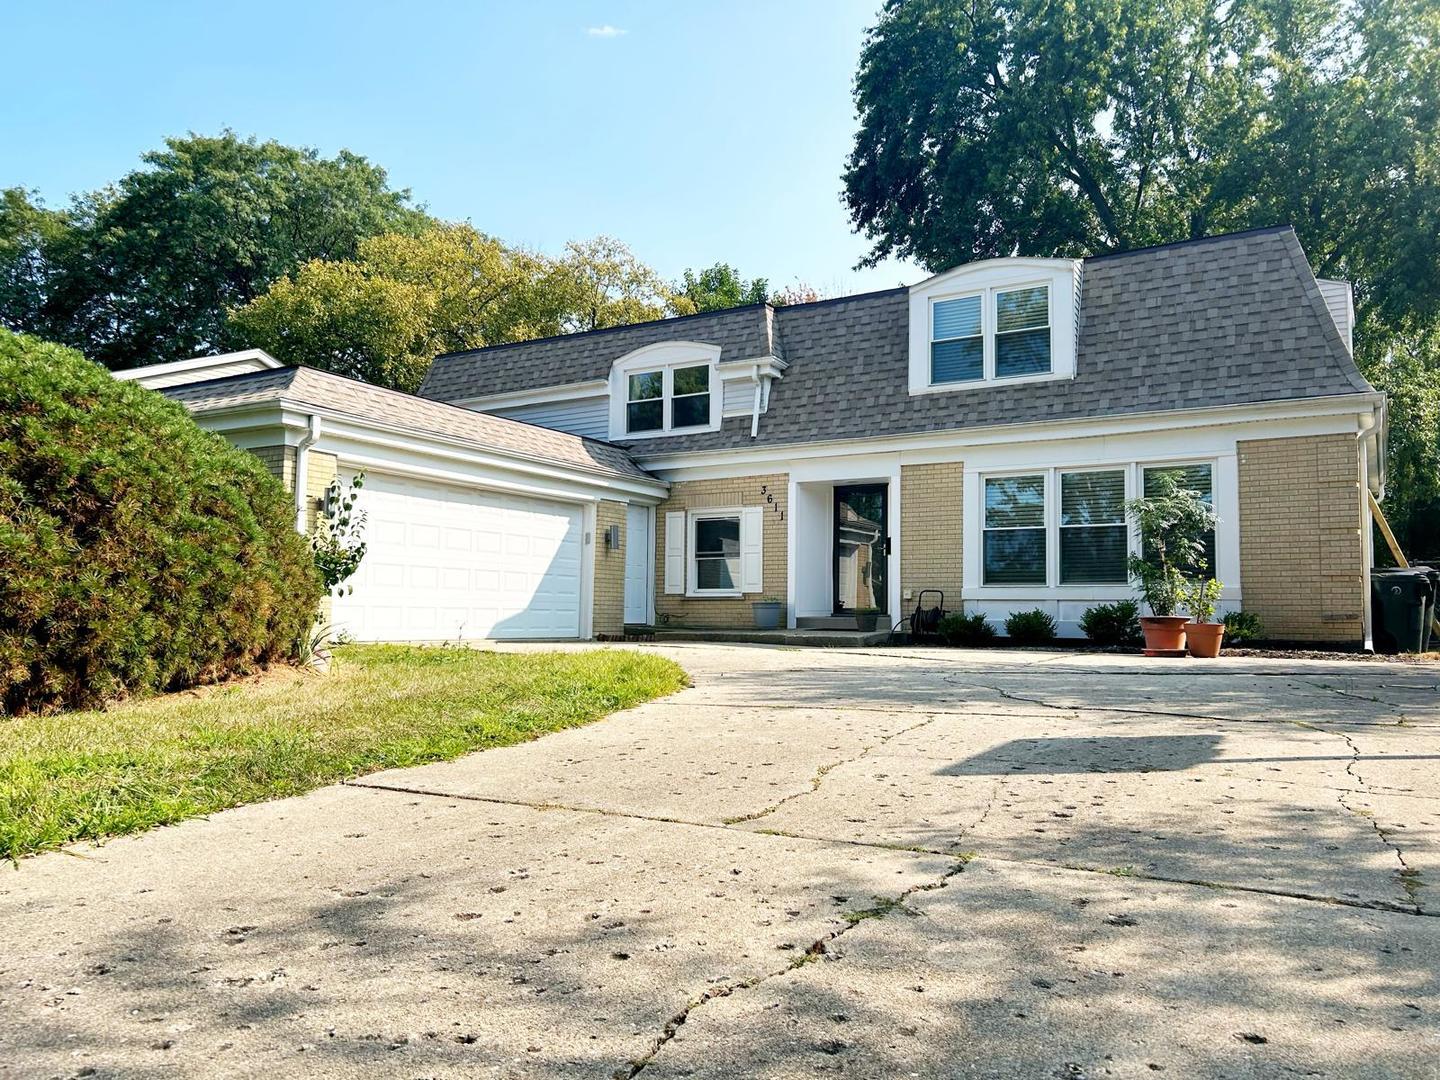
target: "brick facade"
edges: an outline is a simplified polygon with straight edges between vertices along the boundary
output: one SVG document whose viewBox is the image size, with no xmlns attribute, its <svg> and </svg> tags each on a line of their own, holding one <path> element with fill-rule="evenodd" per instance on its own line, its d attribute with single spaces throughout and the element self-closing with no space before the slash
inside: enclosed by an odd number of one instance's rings
<svg viewBox="0 0 1440 1080">
<path fill-rule="evenodd" d="M 895 616 L 908 615 L 923 588 L 944 590 L 946 609 L 960 611 L 963 576 L 963 462 L 946 462 L 933 464 L 902 465 L 900 489 L 901 498 L 900 561 L 902 610 Z M 903 599 L 906 589 L 912 593 L 912 599 L 908 602 Z"/>
<path fill-rule="evenodd" d="M 626 535 L 626 504 L 603 499 L 597 505 L 593 547 L 594 553 L 594 584 L 592 634 L 597 635 L 614 635 L 624 632 L 625 552 L 630 538 Z M 605 531 L 612 525 L 619 526 L 621 541 L 618 547 L 606 548 Z"/>
<path fill-rule="evenodd" d="M 677 482 L 672 487 L 669 499 L 656 509 L 656 620 L 662 625 L 734 628 L 754 627 L 750 604 L 764 596 L 785 598 L 787 590 L 787 474 L 782 473 Z M 763 592 L 737 599 L 699 598 L 665 594 L 665 515 L 670 512 L 749 506 L 764 507 L 762 540 Z"/>
<path fill-rule="evenodd" d="M 275 445 L 249 449 L 251 453 L 262 461 L 270 472 L 279 480 L 287 491 L 292 491 L 294 484 L 294 470 L 295 456 L 292 449 L 283 445 Z"/>
<path fill-rule="evenodd" d="M 1356 644 L 1363 638 L 1364 539 L 1361 528 L 1364 493 L 1357 439 L 1352 435 L 1336 434 L 1238 442 L 1242 605 L 1262 619 L 1266 638 Z"/>
</svg>

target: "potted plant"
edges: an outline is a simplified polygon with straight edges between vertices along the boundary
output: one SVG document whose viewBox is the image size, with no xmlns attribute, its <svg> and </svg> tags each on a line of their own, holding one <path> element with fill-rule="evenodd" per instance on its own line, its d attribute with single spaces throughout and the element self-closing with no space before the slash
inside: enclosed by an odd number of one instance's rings
<svg viewBox="0 0 1440 1080">
<path fill-rule="evenodd" d="M 1192 614 L 1194 621 L 1186 625 L 1186 640 L 1190 655 L 1203 658 L 1214 658 L 1219 655 L 1226 627 L 1224 623 L 1213 621 L 1216 607 L 1222 586 L 1217 580 L 1210 578 L 1196 581 L 1187 588 L 1185 594 L 1185 606 Z"/>
<path fill-rule="evenodd" d="M 1147 656 L 1185 656 L 1186 616 L 1176 614 L 1188 587 L 1182 567 L 1206 567 L 1204 537 L 1216 525 L 1214 511 L 1197 492 L 1181 486 L 1179 473 L 1164 472 L 1157 476 L 1154 495 L 1126 501 L 1126 512 L 1140 535 L 1142 552 L 1129 556 L 1128 567 L 1152 616 L 1140 618 Z"/>
<path fill-rule="evenodd" d="M 859 607 L 852 610 L 858 630 L 868 633 L 876 630 L 880 613 L 876 607 Z"/>
<path fill-rule="evenodd" d="M 751 604 L 755 629 L 766 630 L 779 629 L 784 607 L 784 599 L 774 596 L 765 596 Z"/>
</svg>

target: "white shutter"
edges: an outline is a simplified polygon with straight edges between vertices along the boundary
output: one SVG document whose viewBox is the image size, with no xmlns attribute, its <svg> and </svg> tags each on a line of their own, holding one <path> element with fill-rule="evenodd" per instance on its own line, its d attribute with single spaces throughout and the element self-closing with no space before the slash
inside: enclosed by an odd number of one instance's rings
<svg viewBox="0 0 1440 1080">
<path fill-rule="evenodd" d="M 684 512 L 667 512 L 665 516 L 665 554 L 664 593 L 669 594 L 683 594 L 685 590 L 685 546 L 686 516 Z"/>
<path fill-rule="evenodd" d="M 762 540 L 764 507 L 751 507 L 741 510 L 740 544 L 742 593 L 763 593 L 763 561 Z"/>
</svg>

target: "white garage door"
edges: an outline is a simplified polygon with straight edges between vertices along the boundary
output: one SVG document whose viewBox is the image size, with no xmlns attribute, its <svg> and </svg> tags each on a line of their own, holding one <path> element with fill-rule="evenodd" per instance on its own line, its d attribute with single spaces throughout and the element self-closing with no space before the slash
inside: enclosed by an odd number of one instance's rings
<svg viewBox="0 0 1440 1080">
<path fill-rule="evenodd" d="M 333 622 L 358 641 L 538 638 L 578 637 L 580 630 L 581 562 L 583 547 L 582 509 L 550 501 L 421 481 L 389 474 L 368 473 L 357 506 L 366 512 L 366 553 L 352 582 L 353 594 L 335 599 Z"/>
</svg>

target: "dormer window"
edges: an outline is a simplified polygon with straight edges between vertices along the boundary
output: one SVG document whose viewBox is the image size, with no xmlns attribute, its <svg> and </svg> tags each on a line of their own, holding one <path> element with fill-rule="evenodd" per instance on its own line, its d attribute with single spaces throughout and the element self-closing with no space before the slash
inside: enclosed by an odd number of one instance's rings
<svg viewBox="0 0 1440 1080">
<path fill-rule="evenodd" d="M 610 438 L 615 439 L 645 438 L 716 430 L 720 423 L 719 377 L 716 368 L 720 347 L 696 342 L 667 342 L 641 348 L 617 360 L 612 369 Z"/>
<path fill-rule="evenodd" d="M 910 390 L 911 394 L 960 390 L 986 385 L 1074 377 L 1079 261 L 1036 259 L 997 259 L 963 266 L 912 287 L 910 294 Z"/>
</svg>

